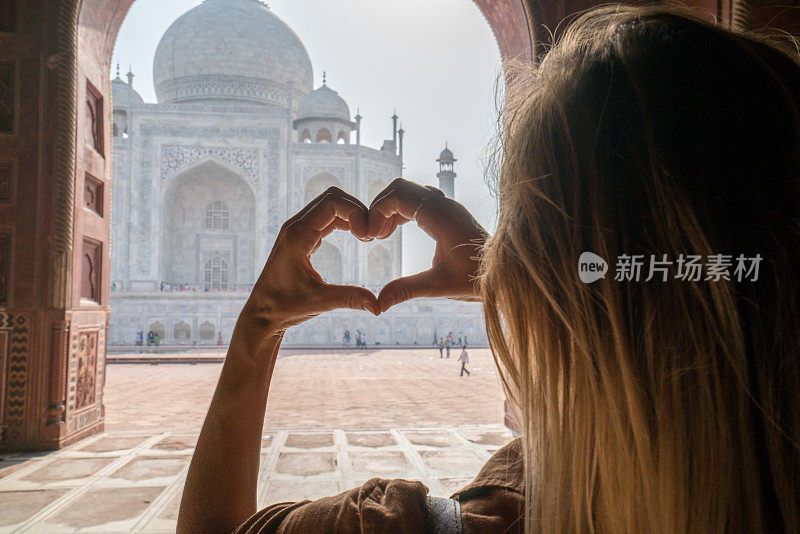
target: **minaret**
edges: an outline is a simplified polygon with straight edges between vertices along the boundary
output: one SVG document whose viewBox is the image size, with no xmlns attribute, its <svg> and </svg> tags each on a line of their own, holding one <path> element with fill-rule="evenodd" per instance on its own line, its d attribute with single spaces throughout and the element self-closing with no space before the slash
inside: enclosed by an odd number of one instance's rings
<svg viewBox="0 0 800 534">
<path fill-rule="evenodd" d="M 128 83 L 132 88 L 132 83 L 135 75 L 132 73 L 132 69 L 130 65 L 129 67 L 129 70 L 127 74 Z"/>
<path fill-rule="evenodd" d="M 398 126 L 397 128 L 398 121 L 398 117 L 395 109 L 395 111 L 392 117 L 391 116 L 393 123 L 393 141 L 395 149 L 397 148 L 397 142 Z"/>
<path fill-rule="evenodd" d="M 439 158 L 435 161 L 439 162 L 439 171 L 436 176 L 439 180 L 439 188 L 448 198 L 454 198 L 454 180 L 456 176 L 453 165 L 456 160 L 452 151 L 450 151 L 446 144 L 445 149 L 441 152 Z"/>
<path fill-rule="evenodd" d="M 403 142 L 405 130 L 403 128 L 401 123 L 398 131 L 399 139 L 399 148 L 400 170 L 400 176 L 403 177 Z"/>
<path fill-rule="evenodd" d="M 356 145 L 359 146 L 361 145 L 361 123 L 362 117 L 360 114 L 360 110 L 361 109 L 357 110 L 357 115 L 355 116 L 356 128 Z"/>
</svg>

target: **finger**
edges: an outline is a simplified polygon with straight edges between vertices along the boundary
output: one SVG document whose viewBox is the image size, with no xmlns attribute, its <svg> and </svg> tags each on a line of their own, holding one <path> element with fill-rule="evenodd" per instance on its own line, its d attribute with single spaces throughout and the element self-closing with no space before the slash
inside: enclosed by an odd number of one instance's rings
<svg viewBox="0 0 800 534">
<path fill-rule="evenodd" d="M 368 223 L 368 228 L 370 236 L 386 236 L 392 227 L 392 218 L 397 214 L 404 220 L 396 222 L 407 222 L 416 216 L 417 224 L 432 238 L 437 239 L 438 233 L 436 221 L 437 215 L 444 207 L 442 202 L 445 198 L 438 189 L 425 187 L 413 182 L 401 179 L 397 179 L 373 201 L 369 210 Z"/>
<path fill-rule="evenodd" d="M 347 221 L 337 216 L 334 221 L 330 223 L 327 227 L 320 232 L 320 240 L 326 237 L 336 230 L 350 230 L 350 223 Z"/>
<path fill-rule="evenodd" d="M 326 231 L 330 232 L 337 227 L 348 229 L 359 239 L 366 241 L 371 239 L 367 234 L 367 213 L 366 208 L 360 201 L 338 189 L 332 189 L 325 196 L 289 224 L 289 228 L 296 234 L 296 238 L 304 242 L 305 252 L 309 252 Z M 339 224 L 337 220 L 346 221 L 346 225 Z"/>
<path fill-rule="evenodd" d="M 356 286 L 325 284 L 318 289 L 317 293 L 318 303 L 321 311 L 328 311 L 336 309 L 345 308 L 368 311 L 376 316 L 380 314 L 380 308 L 376 296 L 372 292 L 365 288 Z"/>
<path fill-rule="evenodd" d="M 396 279 L 384 286 L 377 298 L 381 314 L 394 305 L 416 298 L 448 296 L 447 281 L 435 267 L 426 271 L 417 274 Z"/>
<path fill-rule="evenodd" d="M 383 232 L 377 239 L 385 239 L 391 236 L 395 231 L 398 226 L 405 224 L 410 221 L 399 214 L 395 214 L 392 218 L 388 219 Z"/>
</svg>

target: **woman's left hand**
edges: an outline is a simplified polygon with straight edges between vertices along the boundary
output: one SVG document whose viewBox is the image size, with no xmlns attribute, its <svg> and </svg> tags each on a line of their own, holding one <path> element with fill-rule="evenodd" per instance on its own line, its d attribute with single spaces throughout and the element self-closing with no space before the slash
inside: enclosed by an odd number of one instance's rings
<svg viewBox="0 0 800 534">
<path fill-rule="evenodd" d="M 331 187 L 300 211 L 283 225 L 264 268 L 242 313 L 258 320 L 267 321 L 273 329 L 283 330 L 326 311 L 342 308 L 349 308 L 367 311 L 376 315 L 380 313 L 376 296 L 366 288 L 354 286 L 326 284 L 310 263 L 310 257 L 319 247 L 322 240 L 336 229 L 346 230 L 362 241 L 373 240 L 368 235 L 367 223 L 368 209 L 362 202 L 338 188 Z"/>
</svg>

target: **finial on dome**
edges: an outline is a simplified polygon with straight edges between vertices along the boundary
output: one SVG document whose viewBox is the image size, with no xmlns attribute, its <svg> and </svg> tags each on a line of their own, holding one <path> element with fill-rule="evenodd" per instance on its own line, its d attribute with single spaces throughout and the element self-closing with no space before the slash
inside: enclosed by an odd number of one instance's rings
<svg viewBox="0 0 800 534">
<path fill-rule="evenodd" d="M 116 64 L 116 78 L 120 78 L 120 65 L 119 60 Z"/>
<path fill-rule="evenodd" d="M 326 71 L 323 71 L 323 86 L 325 86 L 326 85 L 327 77 Z"/>
<path fill-rule="evenodd" d="M 135 76 L 132 72 L 132 66 L 129 65 L 129 70 L 127 74 L 128 83 L 132 88 L 132 83 Z"/>
</svg>

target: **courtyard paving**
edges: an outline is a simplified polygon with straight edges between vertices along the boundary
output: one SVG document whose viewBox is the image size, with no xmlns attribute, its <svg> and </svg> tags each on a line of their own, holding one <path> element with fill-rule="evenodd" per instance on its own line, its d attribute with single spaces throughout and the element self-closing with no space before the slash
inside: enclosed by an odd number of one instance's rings
<svg viewBox="0 0 800 534">
<path fill-rule="evenodd" d="M 489 350 L 470 350 L 470 377 L 459 377 L 460 366 L 454 358 L 440 360 L 438 350 L 343 350 L 282 353 L 275 370 L 267 410 L 259 480 L 259 506 L 287 500 L 313 499 L 347 490 L 373 477 L 420 479 L 434 495 L 447 496 L 467 484 L 491 455 L 513 437 L 501 424 L 502 395 Z M 0 533 L 7 532 L 173 532 L 188 464 L 221 366 L 217 363 L 193 364 L 109 364 L 105 392 L 106 432 L 54 453 L 0 456 Z"/>
</svg>

